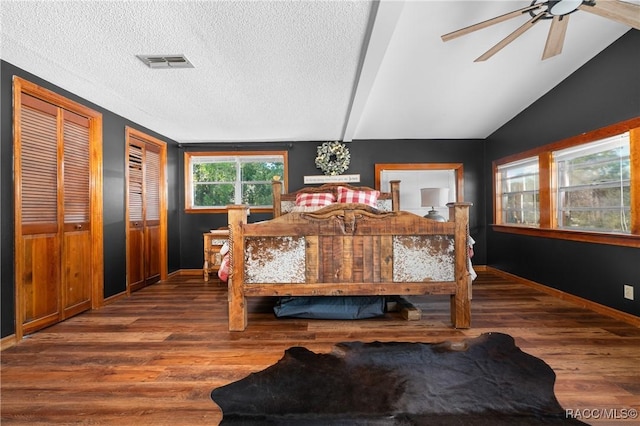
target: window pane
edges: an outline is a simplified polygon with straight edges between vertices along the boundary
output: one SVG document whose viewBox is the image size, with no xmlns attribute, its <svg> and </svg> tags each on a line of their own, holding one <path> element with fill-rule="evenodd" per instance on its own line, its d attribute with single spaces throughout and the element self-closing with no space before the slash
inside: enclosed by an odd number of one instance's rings
<svg viewBox="0 0 640 426">
<path fill-rule="evenodd" d="M 562 227 L 566 229 L 601 231 L 605 229 L 611 232 L 615 232 L 628 233 L 630 225 L 630 209 L 624 209 L 623 211 L 605 210 L 580 210 L 566 209 L 564 211 Z"/>
<path fill-rule="evenodd" d="M 208 163 L 195 163 L 192 170 L 193 174 L 192 177 L 194 182 L 234 182 L 236 179 L 236 162 L 210 162 Z"/>
<path fill-rule="evenodd" d="M 534 157 L 502 165 L 498 167 L 499 186 L 498 187 L 501 194 L 501 209 L 500 216 L 502 224 L 522 224 L 535 226 L 539 225 L 539 169 L 537 157 Z"/>
<path fill-rule="evenodd" d="M 194 195 L 193 199 L 194 207 L 226 206 L 234 203 L 235 189 L 234 184 L 218 184 L 214 183 L 198 184 L 194 183 Z"/>
<path fill-rule="evenodd" d="M 628 206 L 630 198 L 630 190 L 629 186 L 624 186 L 622 192 L 620 187 L 600 187 L 590 188 L 578 187 L 574 189 L 566 190 L 562 191 L 561 195 L 563 200 L 563 205 L 568 208 L 613 208 L 620 210 L 621 203 Z"/>
<path fill-rule="evenodd" d="M 241 174 L 243 182 L 259 181 L 266 182 L 271 182 L 274 176 L 283 176 L 284 170 L 284 166 L 282 162 L 257 162 L 254 161 L 250 162 L 243 162 L 241 166 Z"/>
<path fill-rule="evenodd" d="M 283 176 L 284 170 L 284 165 L 282 161 L 273 161 L 276 159 L 270 158 L 268 162 L 261 162 L 252 157 L 249 161 L 243 161 L 241 165 L 242 187 L 241 185 L 242 195 L 242 203 L 252 206 L 258 206 L 271 207 L 273 202 L 271 181 L 274 176 Z"/>
<path fill-rule="evenodd" d="M 539 197 L 537 193 L 524 193 L 520 194 L 509 194 L 503 195 L 503 223 L 510 224 L 522 224 L 535 225 L 539 223 Z"/>
<path fill-rule="evenodd" d="M 272 193 L 272 183 L 246 183 L 242 185 L 242 203 L 252 206 L 266 206 L 271 207 L 273 202 Z"/>
<path fill-rule="evenodd" d="M 557 196 L 558 202 L 558 228 L 618 232 L 630 232 L 630 146 L 628 133 L 602 140 L 554 152 L 554 159 L 556 163 L 558 188 Z"/>
</svg>

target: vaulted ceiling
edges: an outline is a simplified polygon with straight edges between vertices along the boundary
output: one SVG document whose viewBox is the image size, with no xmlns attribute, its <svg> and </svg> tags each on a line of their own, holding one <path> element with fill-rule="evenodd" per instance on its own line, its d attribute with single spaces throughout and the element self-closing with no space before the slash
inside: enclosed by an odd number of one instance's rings
<svg viewBox="0 0 640 426">
<path fill-rule="evenodd" d="M 1 28 L 0 58 L 60 87 L 150 129 L 182 143 L 215 142 L 383 139 L 485 138 L 539 98 L 629 30 L 631 27 L 579 10 L 572 14 L 561 55 L 541 61 L 550 21 L 541 21 L 486 62 L 473 60 L 531 18 L 520 16 L 444 43 L 442 34 L 527 6 L 531 1 L 140 1 L 0 1 Z M 184 54 L 194 68 L 151 69 L 136 56 Z"/>
</svg>

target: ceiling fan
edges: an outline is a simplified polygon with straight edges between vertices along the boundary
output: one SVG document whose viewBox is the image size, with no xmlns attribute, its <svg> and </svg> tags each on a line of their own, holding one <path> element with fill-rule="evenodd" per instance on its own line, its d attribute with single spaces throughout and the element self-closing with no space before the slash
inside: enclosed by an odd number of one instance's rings
<svg viewBox="0 0 640 426">
<path fill-rule="evenodd" d="M 570 14 L 578 10 L 604 17 L 640 30 L 640 5 L 618 0 L 550 0 L 546 1 L 534 0 L 529 6 L 522 8 L 441 36 L 442 40 L 446 42 L 453 39 L 487 27 L 519 16 L 528 14 L 532 17 L 524 24 L 495 45 L 475 60 L 475 62 L 486 61 L 541 20 L 552 20 L 542 58 L 544 60 L 560 54 L 562 50 Z"/>
</svg>

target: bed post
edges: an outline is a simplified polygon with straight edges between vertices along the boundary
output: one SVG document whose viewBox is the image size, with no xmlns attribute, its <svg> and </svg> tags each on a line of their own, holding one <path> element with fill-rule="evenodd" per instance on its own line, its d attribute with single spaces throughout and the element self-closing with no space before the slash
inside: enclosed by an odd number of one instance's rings
<svg viewBox="0 0 640 426">
<path fill-rule="evenodd" d="M 468 202 L 461 203 L 448 203 L 449 211 L 449 220 L 455 221 L 455 264 L 456 294 L 451 296 L 451 320 L 455 328 L 470 328 L 471 324 L 471 309 L 469 287 L 471 283 L 471 279 L 468 266 L 469 207 L 473 204 Z"/>
<path fill-rule="evenodd" d="M 244 241 L 242 225 L 247 223 L 247 211 L 248 207 L 245 205 L 227 205 L 228 212 L 230 255 L 230 272 L 228 280 L 228 311 L 229 331 L 242 331 L 246 328 L 247 322 L 247 307 L 244 292 L 244 264 L 243 260 L 244 252 Z"/>
<path fill-rule="evenodd" d="M 273 217 L 275 218 L 281 216 L 281 205 L 282 185 L 282 181 L 274 179 L 272 182 L 273 204 Z"/>
<path fill-rule="evenodd" d="M 400 180 L 392 180 L 388 183 L 390 183 L 390 191 L 392 195 L 392 211 L 399 211 L 400 209 L 400 201 L 399 196 L 400 198 L 399 190 Z"/>
</svg>

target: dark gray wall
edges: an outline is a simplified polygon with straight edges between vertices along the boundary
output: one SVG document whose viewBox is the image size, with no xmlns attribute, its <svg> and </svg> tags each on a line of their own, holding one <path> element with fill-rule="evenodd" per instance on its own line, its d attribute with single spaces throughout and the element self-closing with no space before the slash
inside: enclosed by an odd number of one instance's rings
<svg viewBox="0 0 640 426">
<path fill-rule="evenodd" d="M 0 64 L 0 117 L 1 137 L 0 150 L 1 176 L 0 207 L 1 275 L 0 291 L 1 305 L 1 337 L 14 334 L 14 270 L 13 249 L 14 243 L 13 220 L 13 186 L 12 163 L 13 159 L 12 112 L 12 82 L 14 74 L 97 111 L 103 113 L 104 225 L 104 296 L 108 297 L 126 290 L 125 199 L 125 126 L 129 126 L 140 130 L 167 143 L 168 169 L 168 235 L 169 271 L 179 270 L 179 234 L 178 195 L 177 188 L 179 183 L 177 174 L 178 154 L 177 144 L 173 141 L 64 90 L 2 60 Z"/>
<path fill-rule="evenodd" d="M 375 182 L 375 163 L 463 163 L 464 173 L 465 200 L 474 203 L 470 215 L 470 230 L 473 238 L 477 241 L 475 263 L 485 264 L 486 248 L 484 242 L 485 222 L 484 213 L 485 209 L 482 194 L 484 141 L 480 140 L 359 140 L 348 143 L 351 154 L 350 168 L 344 173 L 360 174 L 361 180 L 357 185 L 373 187 Z M 184 197 L 181 197 L 181 268 L 192 269 L 202 268 L 203 260 L 202 233 L 220 227 L 227 225 L 227 214 L 184 214 Z M 281 143 L 277 144 L 266 143 L 259 145 L 266 150 L 278 150 L 289 149 L 289 190 L 293 191 L 304 186 L 304 176 L 322 174 L 315 166 L 314 162 L 319 142 L 296 142 L 289 148 Z M 208 146 L 198 145 L 185 147 L 184 150 L 229 150 L 215 145 Z M 251 214 L 248 220 L 252 222 L 272 218 L 271 214 Z M 257 149 L 253 145 L 251 150 Z"/>
<path fill-rule="evenodd" d="M 475 263 L 489 265 L 632 314 L 639 315 L 638 301 L 628 302 L 622 298 L 622 284 L 634 284 L 636 294 L 640 294 L 640 254 L 638 249 L 513 235 L 493 232 L 490 225 L 492 219 L 491 162 L 496 159 L 640 115 L 640 32 L 632 30 L 530 107 L 484 141 L 474 140 L 363 140 L 350 143 L 352 161 L 348 173 L 361 174 L 361 185 L 374 186 L 374 164 L 379 163 L 461 162 L 464 166 L 465 200 L 473 203 L 470 220 L 471 235 L 477 240 Z M 0 203 L 0 264 L 1 338 L 14 333 L 13 205 L 12 146 L 12 76 L 17 75 L 103 113 L 105 298 L 124 290 L 126 277 L 125 236 L 124 129 L 128 124 L 168 143 L 168 251 L 169 271 L 202 268 L 202 232 L 226 225 L 226 214 L 184 214 L 183 152 L 191 147 L 179 148 L 175 142 L 90 103 L 2 60 L 0 64 L 0 174 L 1 180 Z M 320 174 L 313 163 L 318 142 L 297 142 L 293 145 L 265 142 L 264 149 L 289 149 L 289 190 L 302 188 L 304 175 Z M 252 214 L 250 221 L 269 219 L 271 214 Z M 229 149 L 216 145 L 212 149 Z M 200 145 L 196 149 L 208 148 Z"/>
<path fill-rule="evenodd" d="M 491 182 L 491 162 L 508 155 L 521 152 L 632 118 L 640 115 L 640 31 L 631 30 L 613 44 L 489 137 L 486 144 L 487 158 L 484 182 Z M 632 302 L 623 298 L 623 284 L 633 285 L 636 295 L 640 294 L 640 249 L 607 245 L 541 238 L 494 232 L 490 225 L 487 232 L 488 265 L 631 314 L 640 316 L 640 296 Z M 486 206 L 486 217 L 492 221 L 492 207 L 489 201 Z M 491 187 L 487 185 L 486 199 L 491 200 Z"/>
</svg>

